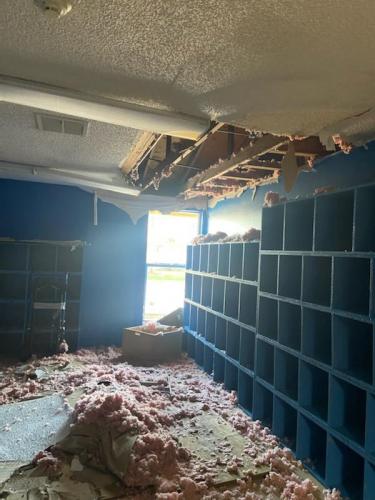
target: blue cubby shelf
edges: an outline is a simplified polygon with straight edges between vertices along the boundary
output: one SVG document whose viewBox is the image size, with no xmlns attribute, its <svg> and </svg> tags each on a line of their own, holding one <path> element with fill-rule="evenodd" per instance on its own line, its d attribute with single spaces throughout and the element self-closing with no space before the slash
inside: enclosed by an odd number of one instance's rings
<svg viewBox="0 0 375 500">
<path fill-rule="evenodd" d="M 375 496 L 375 263 L 375 185 L 371 184 L 278 204 L 263 209 L 261 242 L 211 244 L 188 248 L 188 261 L 192 270 L 188 270 L 185 306 L 185 331 L 191 341 L 186 343 L 203 369 L 229 390 L 237 391 L 239 406 L 255 419 L 259 419 L 279 437 L 281 443 L 290 448 L 316 478 L 327 486 L 339 488 L 345 497 L 355 500 L 373 500 Z M 202 277 L 200 301 L 192 298 L 194 275 Z M 199 309 L 205 312 L 205 336 L 196 334 L 200 316 Z"/>
</svg>

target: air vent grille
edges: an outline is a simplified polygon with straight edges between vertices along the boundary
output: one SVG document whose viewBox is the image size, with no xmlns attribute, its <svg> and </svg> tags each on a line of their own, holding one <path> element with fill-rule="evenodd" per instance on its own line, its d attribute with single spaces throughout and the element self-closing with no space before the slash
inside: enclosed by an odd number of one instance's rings
<svg viewBox="0 0 375 500">
<path fill-rule="evenodd" d="M 63 134 L 67 134 L 79 136 L 83 136 L 87 135 L 88 122 L 84 120 L 58 115 L 35 113 L 36 126 L 38 130 L 49 132 L 53 132 Z"/>
</svg>

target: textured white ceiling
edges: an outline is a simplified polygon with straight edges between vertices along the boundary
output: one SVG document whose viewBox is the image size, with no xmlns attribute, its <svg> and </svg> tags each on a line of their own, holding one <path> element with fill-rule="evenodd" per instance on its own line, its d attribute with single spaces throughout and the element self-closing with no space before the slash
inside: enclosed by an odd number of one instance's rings
<svg viewBox="0 0 375 500">
<path fill-rule="evenodd" d="M 78 169 L 118 170 L 120 162 L 129 152 L 138 132 L 134 129 L 110 125 L 93 121 L 89 122 L 87 136 L 81 137 L 72 135 L 41 131 L 36 128 L 34 114 L 38 110 L 0 102 L 0 160 L 26 164 L 56 167 L 72 167 Z"/>
<path fill-rule="evenodd" d="M 42 14 L 31 0 L 2 0 L 0 23 L 1 40 L 0 55 L 2 73 L 149 105 L 242 124 L 249 127 L 279 133 L 315 133 L 339 120 L 363 112 L 374 105 L 375 38 L 372 34 L 375 11 L 375 3 L 371 0 L 196 0 L 72 0 L 73 10 L 63 19 L 52 19 Z"/>
</svg>

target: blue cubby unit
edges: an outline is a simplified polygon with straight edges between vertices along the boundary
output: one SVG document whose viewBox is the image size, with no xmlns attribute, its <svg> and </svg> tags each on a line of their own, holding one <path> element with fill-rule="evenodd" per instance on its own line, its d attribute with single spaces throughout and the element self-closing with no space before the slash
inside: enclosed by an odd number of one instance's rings
<svg viewBox="0 0 375 500">
<path fill-rule="evenodd" d="M 259 297 L 258 326 L 258 330 L 259 334 L 272 339 L 276 340 L 278 333 L 278 301 L 275 299 L 261 296 Z"/>
<path fill-rule="evenodd" d="M 215 279 L 213 280 L 212 291 L 212 309 L 217 312 L 223 313 L 224 303 L 224 301 L 225 281 L 221 279 Z"/>
<path fill-rule="evenodd" d="M 299 251 L 311 251 L 313 246 L 314 205 L 314 199 L 307 199 L 299 201 L 288 203 L 285 206 L 285 220 L 284 249 L 286 250 Z"/>
<path fill-rule="evenodd" d="M 298 458 L 304 462 L 306 466 L 316 474 L 321 481 L 325 482 L 327 461 L 327 434 L 325 430 L 310 419 L 299 413 L 298 423 L 297 440 L 297 447 L 296 454 Z M 330 468 L 333 464 L 329 464 Z"/>
<path fill-rule="evenodd" d="M 354 190 L 349 190 L 338 193 L 319 196 L 316 199 L 315 220 L 315 251 L 352 251 L 353 229 L 354 197 Z"/>
<path fill-rule="evenodd" d="M 253 377 L 239 369 L 238 388 L 238 402 L 240 406 L 248 412 L 251 413 L 253 408 Z"/>
<path fill-rule="evenodd" d="M 255 327 L 256 321 L 257 299 L 257 286 L 248 284 L 242 283 L 240 285 L 239 317 L 239 320 L 243 323 L 247 325 Z"/>
<path fill-rule="evenodd" d="M 365 444 L 366 418 L 366 403 L 367 405 L 366 391 L 333 375 L 330 382 L 329 414 L 329 423 L 333 428 L 339 432 L 345 437 L 363 447 Z"/>
<path fill-rule="evenodd" d="M 302 350 L 303 354 L 319 362 L 331 365 L 332 355 L 332 341 L 331 314 L 323 311 L 306 307 L 302 307 Z"/>
<path fill-rule="evenodd" d="M 298 358 L 280 349 L 276 348 L 275 351 L 275 388 L 293 400 L 298 400 Z"/>
<path fill-rule="evenodd" d="M 229 275 L 233 278 L 237 278 L 242 279 L 243 271 L 243 243 L 232 243 L 230 246 L 230 256 Z"/>
<path fill-rule="evenodd" d="M 191 304 L 190 311 L 190 315 L 189 326 L 191 331 L 196 332 L 197 330 L 198 313 L 198 309 L 196 306 L 192 305 Z"/>
<path fill-rule="evenodd" d="M 217 274 L 218 270 L 218 265 L 219 245 L 217 244 L 210 244 L 209 246 L 208 244 L 209 250 L 209 254 L 208 252 L 209 257 L 208 268 L 208 272 L 211 273 Z"/>
<path fill-rule="evenodd" d="M 198 365 L 202 367 L 204 366 L 204 346 L 203 342 L 198 339 L 196 339 L 195 342 L 195 360 Z"/>
<path fill-rule="evenodd" d="M 238 367 L 226 358 L 225 365 L 225 369 L 224 384 L 226 388 L 226 389 L 231 390 L 237 391 L 238 389 Z"/>
<path fill-rule="evenodd" d="M 335 309 L 342 310 L 368 316 L 370 303 L 370 259 L 366 258 L 352 257 L 336 257 L 334 260 L 334 274 L 333 297 L 333 306 Z"/>
<path fill-rule="evenodd" d="M 209 247 L 207 244 L 206 244 L 202 245 L 201 246 L 200 257 L 200 261 L 199 270 L 202 272 L 207 272 L 208 270 Z"/>
<path fill-rule="evenodd" d="M 284 204 L 280 204 L 272 207 L 263 208 L 262 218 L 261 245 L 262 250 L 283 250 L 284 217 Z"/>
<path fill-rule="evenodd" d="M 203 306 L 208 307 L 210 308 L 212 304 L 212 293 L 213 279 L 209 277 L 203 277 L 202 280 L 202 289 L 201 302 Z"/>
<path fill-rule="evenodd" d="M 227 325 L 227 321 L 220 317 L 217 317 L 216 320 L 215 344 L 216 348 L 225 351 L 226 347 Z"/>
<path fill-rule="evenodd" d="M 187 272 L 185 275 L 185 298 L 188 299 L 192 299 L 192 291 L 193 275 Z"/>
<path fill-rule="evenodd" d="M 295 299 L 300 299 L 301 295 L 302 257 L 293 255 L 281 255 L 279 261 L 279 272 L 278 293 L 279 295 Z"/>
<path fill-rule="evenodd" d="M 194 245 L 192 248 L 192 270 L 197 271 L 199 271 L 200 265 L 200 253 L 201 245 Z"/>
<path fill-rule="evenodd" d="M 289 302 L 279 301 L 278 334 L 278 342 L 292 349 L 299 351 L 301 348 L 301 306 Z"/>
<path fill-rule="evenodd" d="M 239 311 L 239 296 L 240 284 L 236 282 L 232 281 L 226 281 L 225 288 L 225 295 L 224 314 L 229 317 L 234 319 L 238 319 Z"/>
<path fill-rule="evenodd" d="M 278 255 L 262 255 L 260 265 L 260 279 L 259 283 L 260 291 L 275 294 L 277 293 L 278 269 Z"/>
<path fill-rule="evenodd" d="M 203 309 L 199 308 L 197 311 L 197 334 L 202 337 L 205 337 L 206 323 L 206 311 Z"/>
<path fill-rule="evenodd" d="M 374 230 L 375 224 L 375 186 L 368 186 L 366 187 L 358 188 L 356 194 L 356 205 L 354 231 L 355 230 L 354 250 L 360 252 L 375 252 L 375 234 Z"/>
<path fill-rule="evenodd" d="M 201 299 L 202 283 L 202 277 L 199 275 L 193 275 L 192 288 L 192 300 L 195 302 L 200 303 Z"/>
<path fill-rule="evenodd" d="M 295 451 L 297 439 L 297 421 L 298 413 L 296 409 L 275 395 L 274 399 L 273 410 L 273 426 L 272 430 L 280 439 L 285 446 Z"/>
<path fill-rule="evenodd" d="M 222 276 L 229 276 L 229 272 L 230 252 L 230 244 L 226 243 L 224 244 L 220 244 L 219 247 L 218 271 L 218 274 Z"/>
<path fill-rule="evenodd" d="M 212 374 L 213 370 L 213 365 L 214 353 L 213 349 L 206 345 L 204 348 L 204 363 L 203 368 L 204 366 L 204 371 L 209 374 Z"/>
<path fill-rule="evenodd" d="M 242 276 L 244 280 L 249 281 L 258 281 L 258 272 L 259 250 L 259 242 L 250 242 L 248 243 L 244 243 L 243 258 L 243 274 Z"/>
<path fill-rule="evenodd" d="M 256 346 L 257 350 L 256 365 L 256 372 L 259 377 L 264 380 L 270 384 L 274 384 L 274 346 L 257 338 L 257 342 Z"/>
<path fill-rule="evenodd" d="M 334 350 L 333 365 L 338 371 L 356 378 L 369 384 L 373 383 L 373 350 L 374 346 L 373 337 L 373 324 L 359 321 L 354 319 L 335 315 L 333 318 L 333 340 Z"/>
<path fill-rule="evenodd" d="M 225 360 L 224 356 L 216 352 L 214 354 L 213 374 L 214 373 L 213 377 L 216 382 L 224 383 L 225 373 Z"/>
<path fill-rule="evenodd" d="M 303 265 L 303 290 L 302 295 L 303 301 L 324 306 L 330 306 L 331 302 L 331 280 L 332 260 L 330 257 L 320 256 L 304 256 Z"/>
<path fill-rule="evenodd" d="M 229 321 L 227 325 L 226 351 L 226 353 L 229 357 L 238 361 L 240 353 L 240 340 L 241 330 L 239 326 Z"/>
<path fill-rule="evenodd" d="M 253 418 L 256 419 L 261 420 L 266 427 L 272 428 L 273 420 L 273 395 L 272 391 L 268 389 L 262 384 L 256 381 L 254 383 L 254 397 Z"/>
<path fill-rule="evenodd" d="M 213 344 L 215 343 L 216 322 L 216 318 L 218 318 L 213 314 L 207 311 L 206 318 L 206 325 L 205 336 L 207 341 Z"/>
<path fill-rule="evenodd" d="M 241 327 L 240 335 L 240 339 L 239 360 L 241 365 L 249 370 L 254 371 L 255 349 L 255 333 L 252 331 Z"/>
<path fill-rule="evenodd" d="M 325 421 L 327 420 L 328 414 L 329 381 L 329 376 L 328 372 L 317 367 L 307 362 L 301 361 L 300 367 L 299 404 L 313 414 Z"/>
<path fill-rule="evenodd" d="M 352 500 L 362 500 L 364 491 L 364 471 L 365 467 L 364 459 L 350 448 L 340 441 L 330 436 L 327 441 L 327 472 L 326 481 L 329 486 L 336 487 L 339 485 L 342 495 Z M 367 498 L 375 498 L 371 496 Z"/>
</svg>

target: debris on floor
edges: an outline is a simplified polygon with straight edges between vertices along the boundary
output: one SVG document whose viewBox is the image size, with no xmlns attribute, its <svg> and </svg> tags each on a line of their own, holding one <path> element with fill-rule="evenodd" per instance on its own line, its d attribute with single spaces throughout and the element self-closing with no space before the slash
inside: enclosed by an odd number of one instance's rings
<svg viewBox="0 0 375 500">
<path fill-rule="evenodd" d="M 0 497 L 10 500 L 23 498 L 42 499 L 46 498 L 93 499 L 128 498 L 134 500 L 231 500 L 287 499 L 292 500 L 337 500 L 341 498 L 337 491 L 326 491 L 304 471 L 302 464 L 296 461 L 289 450 L 282 447 L 273 435 L 257 421 L 253 421 L 236 406 L 236 394 L 225 390 L 191 362 L 186 360 L 155 367 L 134 367 L 122 361 L 120 350 L 111 348 L 104 350 L 83 350 L 75 354 L 67 354 L 31 361 L 29 369 L 43 369 L 49 374 L 48 378 L 36 379 L 32 395 L 54 392 L 61 405 L 62 397 L 75 408 L 70 412 L 71 424 L 69 433 L 60 438 L 43 443 L 28 465 L 20 468 L 9 479 L 9 473 L 1 475 L 1 465 L 11 457 L 7 456 L 0 466 L 0 476 L 4 481 L 0 488 Z M 30 384 L 17 374 L 19 367 L 8 365 L 0 366 L 8 385 L 3 389 L 0 409 L 4 412 L 17 405 L 39 405 L 47 397 L 19 403 L 31 394 L 23 385 Z M 41 408 L 35 415 L 49 426 L 57 415 L 45 414 Z M 0 428 L 0 444 L 9 431 Z"/>
</svg>

